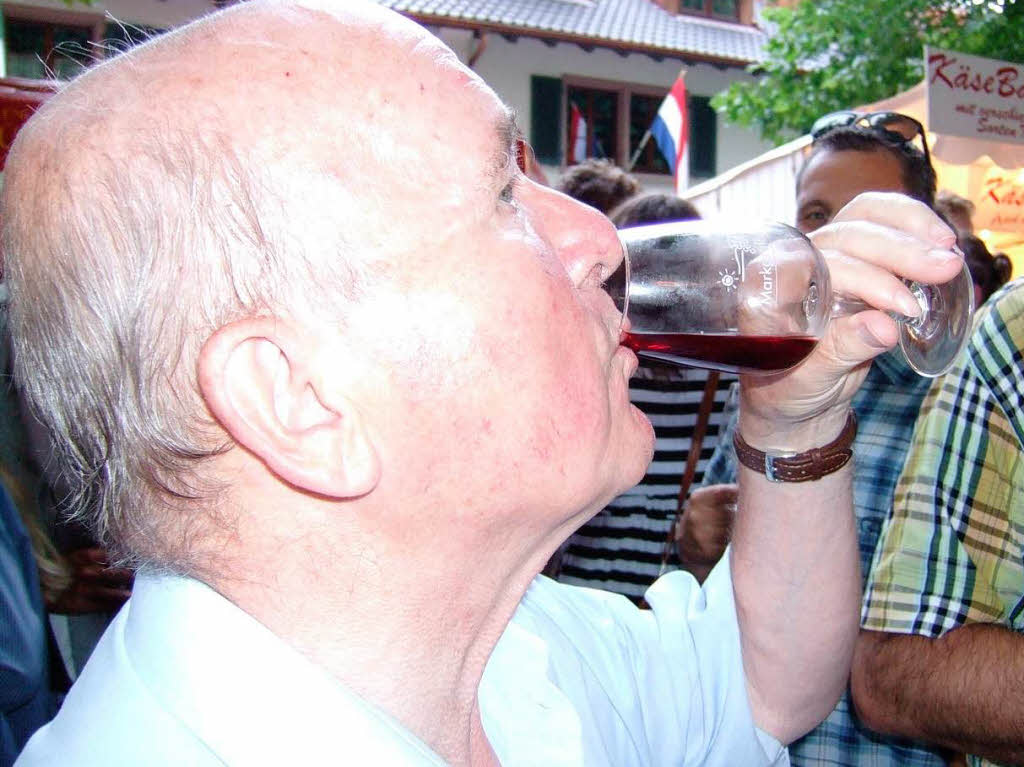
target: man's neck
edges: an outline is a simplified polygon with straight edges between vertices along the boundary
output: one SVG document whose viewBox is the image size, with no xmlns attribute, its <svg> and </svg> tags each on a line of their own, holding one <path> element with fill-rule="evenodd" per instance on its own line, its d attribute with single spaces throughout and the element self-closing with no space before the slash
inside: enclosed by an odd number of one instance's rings
<svg viewBox="0 0 1024 767">
<path fill-rule="evenodd" d="M 332 543 L 324 534 L 277 540 L 274 546 L 248 555 L 244 561 L 274 563 L 262 576 L 220 580 L 214 587 L 358 695 L 395 718 L 453 765 L 489 765 L 497 762 L 483 731 L 476 693 L 486 662 L 535 574 L 544 565 L 545 553 L 523 555 L 528 547 L 509 547 L 485 555 L 482 542 L 434 542 L 406 548 L 399 540 L 382 543 L 378 537 L 359 537 L 357 524 Z M 413 535 L 401 540 L 431 540 Z"/>
</svg>

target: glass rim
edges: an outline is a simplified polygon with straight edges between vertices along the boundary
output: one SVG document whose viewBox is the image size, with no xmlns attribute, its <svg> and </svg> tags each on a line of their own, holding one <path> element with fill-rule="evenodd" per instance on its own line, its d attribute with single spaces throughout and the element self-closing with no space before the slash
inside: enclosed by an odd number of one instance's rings
<svg viewBox="0 0 1024 767">
<path fill-rule="evenodd" d="M 619 336 L 625 331 L 628 314 L 630 294 L 631 272 L 631 263 L 628 249 L 621 235 L 621 230 L 617 231 L 621 252 L 622 260 L 605 281 L 604 287 L 620 315 L 619 320 Z M 617 280 L 620 274 L 622 279 L 621 300 L 608 289 L 613 280 Z"/>
</svg>

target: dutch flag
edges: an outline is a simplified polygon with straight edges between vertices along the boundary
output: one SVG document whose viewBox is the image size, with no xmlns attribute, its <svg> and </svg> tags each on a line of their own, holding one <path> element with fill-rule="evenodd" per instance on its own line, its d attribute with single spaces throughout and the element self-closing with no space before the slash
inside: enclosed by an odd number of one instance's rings
<svg viewBox="0 0 1024 767">
<path fill-rule="evenodd" d="M 688 153 L 688 133 L 687 100 L 684 78 L 685 72 L 681 72 L 661 105 L 651 128 L 651 133 L 674 175 L 676 192 L 682 192 L 688 185 L 689 158 Z"/>
<path fill-rule="evenodd" d="M 588 156 L 587 145 L 587 124 L 581 112 L 575 103 L 570 103 L 569 136 L 567 158 L 567 164 L 571 165 L 581 162 Z"/>
</svg>

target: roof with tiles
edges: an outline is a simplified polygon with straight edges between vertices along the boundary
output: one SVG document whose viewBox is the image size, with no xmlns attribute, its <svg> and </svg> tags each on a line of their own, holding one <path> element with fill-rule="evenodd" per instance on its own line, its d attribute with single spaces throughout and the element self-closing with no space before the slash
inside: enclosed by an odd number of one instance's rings
<svg viewBox="0 0 1024 767">
<path fill-rule="evenodd" d="M 464 26 L 507 34 L 570 42 L 686 59 L 691 58 L 742 64 L 761 61 L 767 36 L 756 27 L 715 20 L 684 13 L 673 14 L 663 9 L 653 0 L 375 0 L 381 4 L 428 24 Z"/>
</svg>

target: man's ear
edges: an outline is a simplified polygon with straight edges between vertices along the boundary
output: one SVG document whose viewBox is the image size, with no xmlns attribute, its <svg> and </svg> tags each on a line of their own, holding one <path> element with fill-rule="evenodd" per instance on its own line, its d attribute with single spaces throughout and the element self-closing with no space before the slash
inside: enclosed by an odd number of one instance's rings
<svg viewBox="0 0 1024 767">
<path fill-rule="evenodd" d="M 311 369 L 308 345 L 284 323 L 266 317 L 239 320 L 221 328 L 208 339 L 201 350 L 198 367 L 199 388 L 209 408 L 232 438 L 262 460 L 276 475 L 300 489 L 334 498 L 349 498 L 366 494 L 376 486 L 380 473 L 380 460 L 356 406 L 343 395 L 326 393 Z"/>
</svg>

